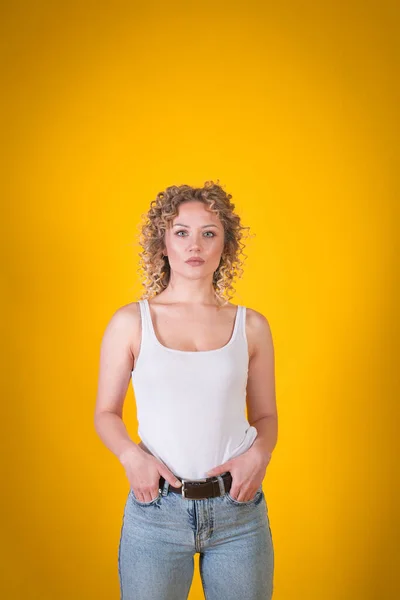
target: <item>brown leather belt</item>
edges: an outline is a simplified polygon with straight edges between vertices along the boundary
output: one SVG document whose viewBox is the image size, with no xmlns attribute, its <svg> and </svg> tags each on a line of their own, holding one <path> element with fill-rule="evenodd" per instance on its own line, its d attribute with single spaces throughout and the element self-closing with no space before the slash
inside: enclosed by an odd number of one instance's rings
<svg viewBox="0 0 400 600">
<path fill-rule="evenodd" d="M 190 499 L 199 499 L 222 496 L 221 495 L 219 484 L 217 477 L 210 477 L 200 481 L 190 481 L 179 478 L 178 479 L 183 482 L 181 487 L 173 487 L 170 483 L 169 486 L 168 491 L 182 495 L 183 498 Z M 232 479 L 230 472 L 228 472 L 222 475 L 222 478 L 225 489 L 225 493 L 229 491 L 231 487 Z M 161 476 L 159 480 L 159 486 L 160 490 L 163 490 L 165 479 Z"/>
</svg>

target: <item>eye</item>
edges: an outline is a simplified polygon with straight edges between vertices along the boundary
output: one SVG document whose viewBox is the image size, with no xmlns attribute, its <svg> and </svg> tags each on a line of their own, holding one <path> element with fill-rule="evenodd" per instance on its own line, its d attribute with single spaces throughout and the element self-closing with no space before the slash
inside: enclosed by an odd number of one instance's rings
<svg viewBox="0 0 400 600">
<path fill-rule="evenodd" d="M 175 235 L 179 237 L 185 237 L 178 234 L 182 233 L 188 233 L 184 230 L 177 230 L 179 231 L 175 232 Z M 210 236 L 205 236 L 208 237 L 215 237 L 215 236 L 214 232 L 210 230 L 203 233 L 209 233 L 212 235 Z"/>
</svg>

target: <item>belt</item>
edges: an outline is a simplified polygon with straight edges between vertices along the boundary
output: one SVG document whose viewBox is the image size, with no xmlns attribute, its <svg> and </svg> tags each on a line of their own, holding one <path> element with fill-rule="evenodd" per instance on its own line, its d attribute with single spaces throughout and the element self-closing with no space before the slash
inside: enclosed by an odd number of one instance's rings
<svg viewBox="0 0 400 600">
<path fill-rule="evenodd" d="M 183 482 L 181 487 L 174 487 L 169 483 L 169 491 L 174 493 L 181 494 L 183 498 L 190 499 L 199 499 L 222 496 L 221 495 L 219 483 L 217 477 L 212 477 L 202 480 L 190 481 L 179 478 L 178 479 Z M 230 472 L 226 472 L 222 477 L 225 493 L 229 491 L 231 487 L 232 479 Z M 162 491 L 165 480 L 162 476 L 160 476 L 159 485 L 160 490 Z"/>
</svg>

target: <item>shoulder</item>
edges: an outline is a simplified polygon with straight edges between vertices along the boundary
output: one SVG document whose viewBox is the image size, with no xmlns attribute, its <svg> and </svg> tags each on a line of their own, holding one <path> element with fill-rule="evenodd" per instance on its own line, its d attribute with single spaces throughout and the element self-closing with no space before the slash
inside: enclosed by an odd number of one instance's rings
<svg viewBox="0 0 400 600">
<path fill-rule="evenodd" d="M 104 338 L 109 338 L 118 339 L 119 342 L 131 347 L 132 340 L 134 340 L 140 330 L 141 323 L 140 314 L 140 307 L 138 302 L 133 302 L 117 308 L 111 316 L 107 324 L 104 335 Z"/>
<path fill-rule="evenodd" d="M 249 307 L 246 307 L 246 333 L 248 341 L 250 357 L 253 356 L 258 349 L 263 346 L 267 346 L 272 347 L 273 343 L 271 329 L 269 321 L 263 313 Z"/>
<path fill-rule="evenodd" d="M 251 327 L 258 329 L 269 329 L 269 322 L 266 316 L 262 313 L 256 310 L 246 306 L 246 316 L 247 314 L 246 320 Z"/>
<path fill-rule="evenodd" d="M 134 302 L 127 304 L 120 307 L 115 310 L 110 319 L 109 324 L 111 324 L 115 327 L 123 327 L 129 325 L 135 325 L 140 319 L 140 311 L 139 302 Z"/>
</svg>

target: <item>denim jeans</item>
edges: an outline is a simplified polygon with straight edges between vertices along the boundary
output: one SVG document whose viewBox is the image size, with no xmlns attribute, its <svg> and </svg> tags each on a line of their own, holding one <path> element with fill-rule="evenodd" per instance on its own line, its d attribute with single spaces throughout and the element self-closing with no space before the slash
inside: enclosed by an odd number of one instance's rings
<svg viewBox="0 0 400 600">
<path fill-rule="evenodd" d="M 149 502 L 141 502 L 136 499 L 133 490 L 129 490 L 124 510 L 118 554 L 118 566 L 121 596 L 121 600 L 185 600 L 188 596 L 194 573 L 194 554 L 199 553 L 199 566 L 205 600 L 271 600 L 273 590 L 274 553 L 266 499 L 261 485 L 254 498 L 245 502 L 239 502 L 225 492 L 222 477 L 218 476 L 222 496 L 202 499 L 188 499 L 169 491 L 169 484 L 166 480 L 157 497 Z"/>
</svg>

